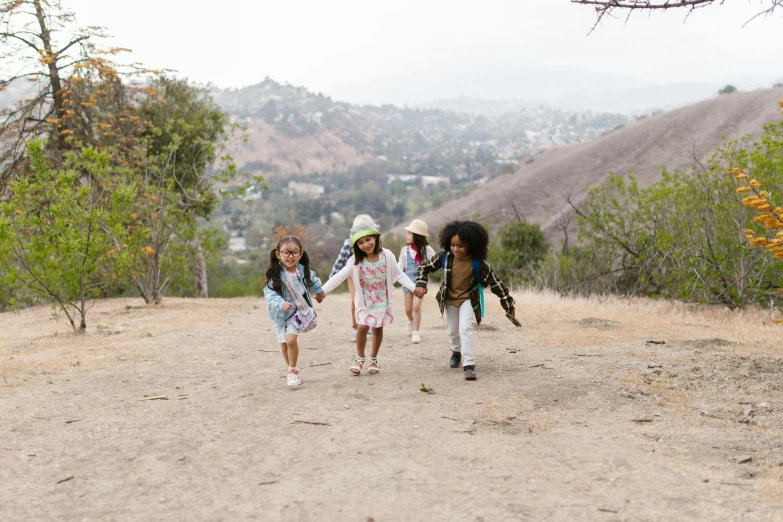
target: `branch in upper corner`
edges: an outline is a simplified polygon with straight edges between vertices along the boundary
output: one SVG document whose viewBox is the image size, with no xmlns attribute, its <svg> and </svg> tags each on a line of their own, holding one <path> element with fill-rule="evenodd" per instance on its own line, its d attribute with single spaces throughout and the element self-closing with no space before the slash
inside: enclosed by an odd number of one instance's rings
<svg viewBox="0 0 783 522">
<path fill-rule="evenodd" d="M 671 9 L 687 9 L 686 19 L 696 9 L 710 6 L 714 4 L 723 5 L 726 0 L 571 0 L 571 3 L 593 6 L 596 12 L 596 21 L 588 34 L 594 31 L 604 18 L 613 16 L 615 10 L 627 10 L 626 23 L 632 11 L 663 11 Z M 771 16 L 779 8 L 783 9 L 783 0 L 761 0 L 761 4 L 769 3 L 769 7 L 763 9 L 744 23 L 742 27 L 759 17 Z"/>
</svg>

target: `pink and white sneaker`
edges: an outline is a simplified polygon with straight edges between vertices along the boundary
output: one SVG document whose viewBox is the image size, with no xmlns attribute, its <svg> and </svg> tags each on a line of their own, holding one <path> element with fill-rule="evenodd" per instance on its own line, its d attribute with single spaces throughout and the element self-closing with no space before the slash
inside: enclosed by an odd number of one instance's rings
<svg viewBox="0 0 783 522">
<path fill-rule="evenodd" d="M 302 384 L 302 380 L 299 374 L 298 368 L 289 369 L 287 377 L 287 386 L 297 386 Z"/>
</svg>

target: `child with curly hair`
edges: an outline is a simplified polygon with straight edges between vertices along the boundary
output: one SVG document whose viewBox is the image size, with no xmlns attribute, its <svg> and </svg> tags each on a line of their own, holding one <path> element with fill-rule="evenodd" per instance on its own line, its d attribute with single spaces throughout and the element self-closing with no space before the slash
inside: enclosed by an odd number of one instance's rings
<svg viewBox="0 0 783 522">
<path fill-rule="evenodd" d="M 442 314 L 446 314 L 447 330 L 451 349 L 450 368 L 457 368 L 462 360 L 466 380 L 475 380 L 477 376 L 476 371 L 473 340 L 473 317 L 479 325 L 483 314 L 483 293 L 479 286 L 489 286 L 492 292 L 500 298 L 500 302 L 510 319 L 514 320 L 515 312 L 515 301 L 504 284 L 500 281 L 492 268 L 486 261 L 488 255 L 489 239 L 488 231 L 480 224 L 472 221 L 452 221 L 445 225 L 439 236 L 439 244 L 442 251 L 420 265 L 417 276 L 415 295 L 421 297 L 426 294 L 429 274 L 443 268 L 443 281 L 436 296 Z"/>
<path fill-rule="evenodd" d="M 359 375 L 363 369 L 368 332 L 372 329 L 372 344 L 367 371 L 373 375 L 379 373 L 378 354 L 383 338 L 383 327 L 393 323 L 393 290 L 395 280 L 413 292 L 415 288 L 414 282 L 398 267 L 394 254 L 381 246 L 380 233 L 373 222 L 360 220 L 354 224 L 351 230 L 350 244 L 353 249 L 353 254 L 342 269 L 324 284 L 323 290 L 327 295 L 346 279 L 352 280 L 355 288 L 355 319 L 358 325 L 356 339 L 357 356 L 350 370 L 354 375 Z"/>
<path fill-rule="evenodd" d="M 309 269 L 309 258 L 299 238 L 291 235 L 282 238 L 270 253 L 269 263 L 266 270 L 266 282 L 263 289 L 269 315 L 275 326 L 276 337 L 281 346 L 282 354 L 288 366 L 287 385 L 296 386 L 302 383 L 297 364 L 299 351 L 298 336 L 301 332 L 297 329 L 294 318 L 297 311 L 297 301 L 312 308 L 311 292 L 316 294 L 315 298 L 320 303 L 325 295 L 322 289 L 320 280 L 314 271 Z M 300 296 L 293 295 L 291 289 Z"/>
</svg>

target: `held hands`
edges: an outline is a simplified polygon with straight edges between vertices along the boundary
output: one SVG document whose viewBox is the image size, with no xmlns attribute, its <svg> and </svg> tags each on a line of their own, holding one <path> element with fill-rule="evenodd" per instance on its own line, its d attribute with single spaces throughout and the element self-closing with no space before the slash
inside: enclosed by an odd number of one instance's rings
<svg viewBox="0 0 783 522">
<path fill-rule="evenodd" d="M 425 294 L 427 293 L 427 289 L 423 287 L 416 287 L 414 291 L 414 295 L 418 298 L 422 299 Z"/>
<path fill-rule="evenodd" d="M 281 306 L 282 310 L 287 312 L 288 311 L 292 308 L 292 304 L 288 302 L 286 302 Z"/>
<path fill-rule="evenodd" d="M 316 300 L 319 304 L 325 299 L 326 295 L 323 291 L 315 295 L 315 298 Z"/>
</svg>

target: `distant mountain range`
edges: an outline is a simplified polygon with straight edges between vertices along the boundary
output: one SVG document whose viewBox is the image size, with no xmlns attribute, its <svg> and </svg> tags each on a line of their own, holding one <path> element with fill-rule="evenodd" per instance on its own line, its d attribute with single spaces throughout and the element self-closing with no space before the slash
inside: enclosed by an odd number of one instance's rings
<svg viewBox="0 0 783 522">
<path fill-rule="evenodd" d="M 669 81 L 651 82 L 623 75 L 575 67 L 563 67 L 517 62 L 490 61 L 480 63 L 446 64 L 407 74 L 387 75 L 361 82 L 344 83 L 325 89 L 325 93 L 337 100 L 359 103 L 384 104 L 449 110 L 492 116 L 497 114 L 500 106 L 508 107 L 504 112 L 533 104 L 540 104 L 568 110 L 589 110 L 637 114 L 671 109 L 694 103 L 714 96 L 721 87 L 731 84 L 744 91 L 771 87 L 775 80 L 771 77 L 725 77 L 696 82 L 683 82 Z M 474 100 L 482 100 L 484 104 L 477 104 Z"/>
<path fill-rule="evenodd" d="M 574 67 L 560 67 L 530 63 L 508 62 L 500 60 L 475 63 L 445 63 L 428 69 L 407 74 L 388 75 L 361 82 L 344 83 L 325 89 L 325 93 L 337 100 L 342 100 L 357 103 L 408 105 L 414 106 L 435 99 L 451 99 L 460 97 L 497 100 L 525 100 L 536 103 L 551 102 L 578 89 L 586 89 L 598 91 L 634 88 L 648 86 L 649 82 L 622 75 Z"/>
</svg>

